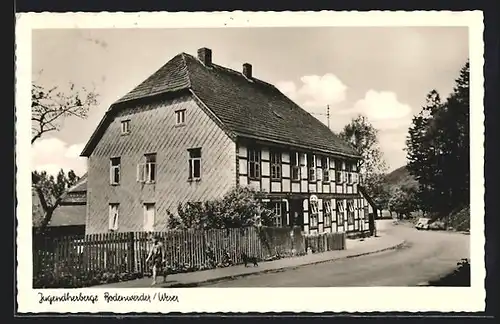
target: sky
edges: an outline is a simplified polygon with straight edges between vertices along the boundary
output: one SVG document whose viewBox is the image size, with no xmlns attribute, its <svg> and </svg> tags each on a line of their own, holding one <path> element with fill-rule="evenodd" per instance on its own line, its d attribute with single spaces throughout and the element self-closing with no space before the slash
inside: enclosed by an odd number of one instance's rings
<svg viewBox="0 0 500 324">
<path fill-rule="evenodd" d="M 65 90 L 69 82 L 94 89 L 99 96 L 99 105 L 91 110 L 87 119 L 68 118 L 63 121 L 59 132 L 47 133 L 32 146 L 32 169 L 55 174 L 61 168 L 67 171 L 72 169 L 79 175 L 86 173 L 86 159 L 79 155 L 102 117 L 111 104 L 131 90 L 178 53 L 185 52 L 196 56 L 197 49 L 203 47 L 212 49 L 213 62 L 241 72 L 243 62 L 252 64 L 254 77 L 273 84 L 302 107 L 327 125 L 326 106 L 330 106 L 330 128 L 337 133 L 354 117 L 363 113 L 378 130 L 380 146 L 390 171 L 406 164 L 405 141 L 413 114 L 418 114 L 425 101 L 426 93 L 435 88 L 444 98 L 451 92 L 460 69 L 468 59 L 468 31 L 466 27 L 355 27 L 253 28 L 156 29 L 75 29 L 32 30 L 32 81 L 46 87 L 58 86 Z"/>
</svg>

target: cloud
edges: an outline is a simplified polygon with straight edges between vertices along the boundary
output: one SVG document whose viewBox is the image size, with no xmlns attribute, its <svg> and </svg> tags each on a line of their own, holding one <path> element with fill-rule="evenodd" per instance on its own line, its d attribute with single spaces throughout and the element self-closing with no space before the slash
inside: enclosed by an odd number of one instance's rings
<svg viewBox="0 0 500 324">
<path fill-rule="evenodd" d="M 325 105 L 333 105 L 341 102 L 346 99 L 347 86 L 336 76 L 330 73 L 328 73 L 322 76 L 314 75 L 308 75 L 300 77 L 300 83 L 298 86 L 292 81 L 281 81 L 276 84 L 277 88 L 290 98 L 305 108 L 316 108 L 320 107 L 324 110 Z"/>
<path fill-rule="evenodd" d="M 368 118 L 376 128 L 380 130 L 389 129 L 394 129 L 409 126 L 412 116 L 412 109 L 408 104 L 402 103 L 398 100 L 396 93 L 388 91 L 380 91 L 370 90 L 366 93 L 364 98 L 356 102 L 353 109 L 353 112 L 363 114 L 368 117 Z"/>
<path fill-rule="evenodd" d="M 45 171 L 50 174 L 55 175 L 62 169 L 66 172 L 73 169 L 77 175 L 82 176 L 86 171 L 86 158 L 79 156 L 84 144 L 75 144 L 69 145 L 65 142 L 56 138 L 39 139 L 32 147 L 32 170 Z"/>
</svg>

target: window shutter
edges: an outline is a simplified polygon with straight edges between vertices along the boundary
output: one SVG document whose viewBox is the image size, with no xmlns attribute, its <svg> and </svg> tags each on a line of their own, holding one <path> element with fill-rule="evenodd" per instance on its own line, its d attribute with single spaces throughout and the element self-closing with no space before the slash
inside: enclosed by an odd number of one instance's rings
<svg viewBox="0 0 500 324">
<path fill-rule="evenodd" d="M 108 213 L 109 220 L 108 229 L 113 229 L 113 209 L 110 205 Z"/>
<path fill-rule="evenodd" d="M 109 168 L 109 183 L 112 184 L 114 183 L 113 180 L 114 169 L 111 162 L 110 161 Z"/>
<path fill-rule="evenodd" d="M 141 163 L 137 165 L 137 181 L 140 182 L 144 182 L 145 176 L 145 164 Z"/>
</svg>

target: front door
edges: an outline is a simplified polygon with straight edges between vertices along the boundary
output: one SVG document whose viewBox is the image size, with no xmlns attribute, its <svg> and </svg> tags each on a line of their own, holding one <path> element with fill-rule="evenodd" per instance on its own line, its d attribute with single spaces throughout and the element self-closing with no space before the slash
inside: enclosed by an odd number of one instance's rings
<svg viewBox="0 0 500 324">
<path fill-rule="evenodd" d="M 303 230 L 304 230 L 303 221 L 303 205 L 302 200 L 298 199 L 294 199 L 290 200 L 290 226 L 298 226 Z"/>
</svg>

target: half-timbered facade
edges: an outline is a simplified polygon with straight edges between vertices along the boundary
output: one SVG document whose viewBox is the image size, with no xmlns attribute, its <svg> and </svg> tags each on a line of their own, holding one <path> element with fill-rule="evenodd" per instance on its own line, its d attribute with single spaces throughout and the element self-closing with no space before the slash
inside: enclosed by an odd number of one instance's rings
<svg viewBox="0 0 500 324">
<path fill-rule="evenodd" d="M 241 73 L 212 63 L 211 49 L 201 48 L 197 58 L 185 53 L 177 55 L 151 76 L 110 107 L 84 149 L 82 156 L 88 156 L 87 233 L 111 231 L 148 231 L 165 229 L 169 212 L 175 213 L 178 203 L 204 201 L 220 197 L 235 185 L 252 187 L 258 191 L 261 199 L 275 212 L 275 226 L 301 226 L 306 233 L 346 231 L 350 233 L 368 231 L 368 202 L 359 191 L 358 167 L 361 163 L 359 154 L 324 125 L 293 102 L 272 85 L 252 76 L 252 65 L 245 63 Z"/>
<path fill-rule="evenodd" d="M 301 226 L 306 233 L 335 232 L 351 232 L 368 231 L 369 227 L 369 203 L 358 190 L 359 181 L 358 170 L 359 160 L 315 151 L 256 141 L 238 141 L 237 149 L 238 169 L 238 185 L 249 186 L 259 192 L 262 198 L 275 213 L 275 226 Z"/>
</svg>

